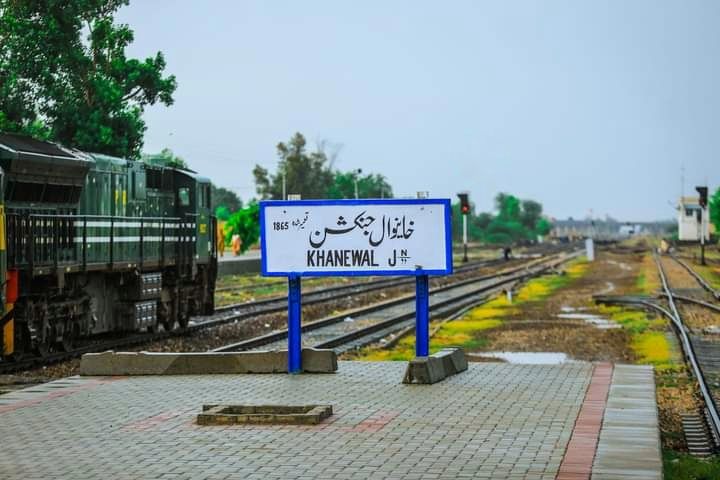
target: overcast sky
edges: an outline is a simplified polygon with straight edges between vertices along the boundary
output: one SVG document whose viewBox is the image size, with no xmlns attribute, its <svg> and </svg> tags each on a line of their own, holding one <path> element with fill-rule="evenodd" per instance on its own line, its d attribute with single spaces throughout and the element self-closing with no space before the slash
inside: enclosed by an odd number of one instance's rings
<svg viewBox="0 0 720 480">
<path fill-rule="evenodd" d="M 147 110 L 146 152 L 168 147 L 189 161 L 192 167 L 247 199 L 255 195 L 251 171 L 256 162 L 272 170 L 277 162 L 275 145 L 300 130 L 312 144 L 320 138 L 343 145 L 336 167 L 385 174 L 399 196 L 427 190 L 435 197 L 453 197 L 457 191 L 468 190 L 479 209 L 491 209 L 493 196 L 500 190 L 543 202 L 546 212 L 559 218 L 609 215 L 629 221 L 670 218 L 681 187 L 681 165 L 686 167 L 686 194 L 705 181 L 714 189 L 720 182 L 720 4 L 716 1 L 436 1 L 255 1 L 134 0 L 118 13 L 117 20 L 132 25 L 136 38 L 129 54 L 144 57 L 162 50 L 179 85 L 173 107 L 156 106 Z"/>
</svg>

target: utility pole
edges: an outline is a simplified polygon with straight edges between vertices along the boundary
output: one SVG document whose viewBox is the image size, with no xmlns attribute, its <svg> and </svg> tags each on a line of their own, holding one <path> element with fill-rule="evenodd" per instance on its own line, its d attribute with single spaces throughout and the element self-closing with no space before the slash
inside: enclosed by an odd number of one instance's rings
<svg viewBox="0 0 720 480">
<path fill-rule="evenodd" d="M 362 169 L 358 168 L 354 173 L 353 177 L 354 179 L 354 189 L 355 199 L 359 199 L 358 184 L 358 176 L 362 173 Z"/>
<path fill-rule="evenodd" d="M 285 162 L 283 162 L 282 169 L 282 200 L 287 200 L 286 189 L 286 166 Z"/>
<path fill-rule="evenodd" d="M 469 193 L 465 192 L 462 192 L 457 194 L 460 200 L 460 204 L 463 221 L 463 263 L 468 262 L 467 245 L 467 217 L 470 211 L 469 197 Z"/>
<path fill-rule="evenodd" d="M 696 189 L 699 195 L 700 215 L 700 232 L 701 254 L 701 265 L 706 265 L 705 256 L 705 228 L 706 212 L 708 200 L 708 188 L 705 186 L 697 186 Z"/>
</svg>

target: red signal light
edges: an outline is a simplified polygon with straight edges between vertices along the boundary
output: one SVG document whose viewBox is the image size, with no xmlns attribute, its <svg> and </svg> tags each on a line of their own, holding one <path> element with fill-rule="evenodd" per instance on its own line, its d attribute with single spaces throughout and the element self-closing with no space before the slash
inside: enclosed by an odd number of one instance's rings
<svg viewBox="0 0 720 480">
<path fill-rule="evenodd" d="M 470 213 L 470 210 L 469 195 L 467 192 L 463 192 L 457 194 L 460 201 L 460 208 L 461 214 L 466 215 Z"/>
</svg>

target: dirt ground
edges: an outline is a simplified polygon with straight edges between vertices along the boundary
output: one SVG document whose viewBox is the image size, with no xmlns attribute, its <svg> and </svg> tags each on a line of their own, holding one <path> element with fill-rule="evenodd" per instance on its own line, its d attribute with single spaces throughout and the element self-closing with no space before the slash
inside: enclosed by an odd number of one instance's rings
<svg viewBox="0 0 720 480">
<path fill-rule="evenodd" d="M 560 288 L 542 301 L 532 301 L 518 305 L 512 314 L 503 318 L 503 325 L 486 333 L 483 351 L 565 352 L 574 359 L 592 361 L 632 362 L 636 359 L 629 345 L 630 339 L 628 332 L 622 328 L 601 329 L 583 320 L 563 319 L 558 316 L 564 313 L 602 314 L 595 305 L 592 297 L 599 294 L 620 295 L 634 292 L 636 288 L 636 279 L 643 257 L 635 254 L 620 254 L 600 252 L 583 276 Z"/>
</svg>

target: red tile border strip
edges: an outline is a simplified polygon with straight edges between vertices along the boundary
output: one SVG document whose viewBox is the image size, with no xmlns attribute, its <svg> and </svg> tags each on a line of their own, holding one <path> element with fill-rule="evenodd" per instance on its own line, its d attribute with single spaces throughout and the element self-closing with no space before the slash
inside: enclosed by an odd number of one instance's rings
<svg viewBox="0 0 720 480">
<path fill-rule="evenodd" d="M 589 480 L 591 476 L 593 463 L 595 457 L 613 372 L 613 365 L 609 363 L 599 363 L 594 365 L 591 380 L 574 426 L 573 432 L 567 447 L 557 475 L 555 480 Z"/>
</svg>

